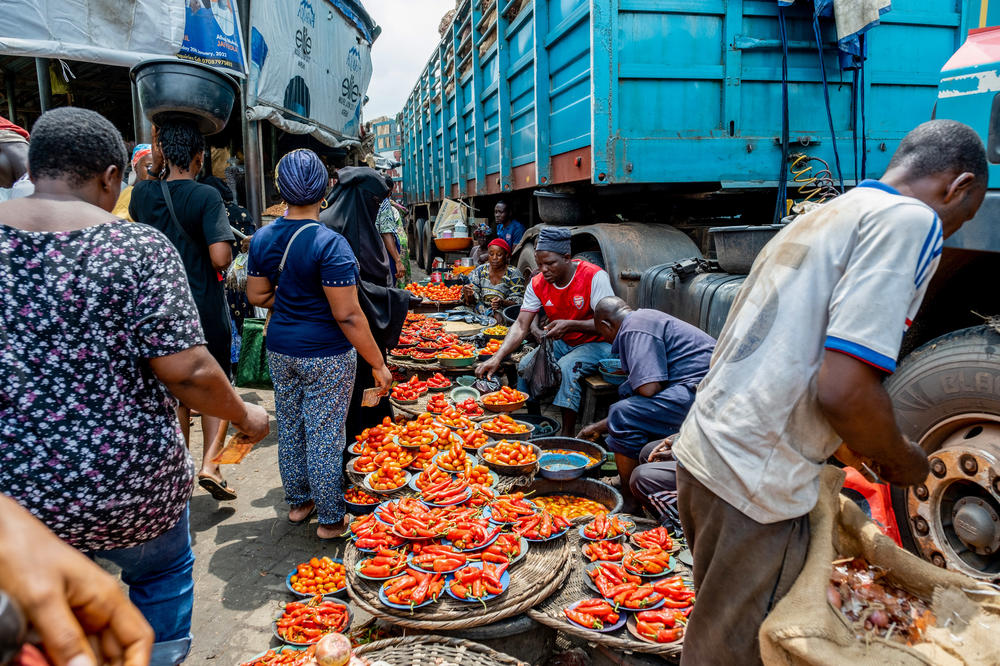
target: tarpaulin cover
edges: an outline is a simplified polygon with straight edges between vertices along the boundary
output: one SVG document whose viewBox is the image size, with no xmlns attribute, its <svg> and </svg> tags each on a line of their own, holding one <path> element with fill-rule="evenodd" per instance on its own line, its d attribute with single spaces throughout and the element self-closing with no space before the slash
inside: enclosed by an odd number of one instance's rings
<svg viewBox="0 0 1000 666">
<path fill-rule="evenodd" d="M 312 134 L 310 126 L 317 126 L 338 140 L 358 140 L 361 129 L 361 110 L 372 74 L 371 43 L 355 22 L 347 18 L 328 0 L 256 0 L 251 4 L 250 69 L 250 93 L 256 100 L 254 106 L 268 106 L 280 110 L 284 119 L 303 123 L 306 127 L 282 126 L 287 132 Z M 329 145 L 335 145 L 321 133 L 317 139 Z"/>
<path fill-rule="evenodd" d="M 95 2 L 87 0 L 3 0 L 0 12 L 0 54 L 25 56 L 54 57 L 128 67 L 148 58 L 176 55 L 182 44 L 185 32 L 185 0 L 133 0 L 129 2 Z"/>
</svg>

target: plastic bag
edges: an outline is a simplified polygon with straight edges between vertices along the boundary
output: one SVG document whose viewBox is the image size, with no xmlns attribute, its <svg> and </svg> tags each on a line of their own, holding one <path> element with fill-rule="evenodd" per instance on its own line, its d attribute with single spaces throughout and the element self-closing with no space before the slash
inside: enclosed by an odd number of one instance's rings
<svg viewBox="0 0 1000 666">
<path fill-rule="evenodd" d="M 236 386 L 242 388 L 273 389 L 268 363 L 264 336 L 265 320 L 256 318 L 245 318 L 244 323 L 239 360 L 237 367 L 235 381 Z"/>
<path fill-rule="evenodd" d="M 556 393 L 561 383 L 561 370 L 553 356 L 551 339 L 543 338 L 540 345 L 533 354 L 524 368 L 519 374 L 526 381 L 528 392 L 534 401 Z"/>
</svg>

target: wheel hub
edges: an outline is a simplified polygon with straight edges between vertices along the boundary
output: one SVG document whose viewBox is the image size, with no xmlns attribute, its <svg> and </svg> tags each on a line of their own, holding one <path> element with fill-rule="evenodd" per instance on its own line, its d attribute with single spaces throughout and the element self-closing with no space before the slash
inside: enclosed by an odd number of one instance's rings
<svg viewBox="0 0 1000 666">
<path fill-rule="evenodd" d="M 938 449 L 929 456 L 931 471 L 922 485 L 910 488 L 907 493 L 907 511 L 914 538 L 924 557 L 940 566 L 956 569 L 979 579 L 1000 580 L 1000 452 L 1000 423 L 993 421 L 973 420 L 966 416 L 940 425 L 928 432 L 921 444 L 927 450 Z"/>
</svg>

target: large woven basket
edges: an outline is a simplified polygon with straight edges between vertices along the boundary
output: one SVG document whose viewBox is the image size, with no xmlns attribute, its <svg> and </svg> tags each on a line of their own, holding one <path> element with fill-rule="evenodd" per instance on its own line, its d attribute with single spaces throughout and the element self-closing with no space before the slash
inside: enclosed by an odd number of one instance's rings
<svg viewBox="0 0 1000 666">
<path fill-rule="evenodd" d="M 523 662 L 507 655 L 477 643 L 463 639 L 431 635 L 417 635 L 376 641 L 356 648 L 353 653 L 373 663 L 379 660 L 384 660 L 396 666 L 431 666 L 442 663 L 466 666 L 525 666 Z"/>
</svg>

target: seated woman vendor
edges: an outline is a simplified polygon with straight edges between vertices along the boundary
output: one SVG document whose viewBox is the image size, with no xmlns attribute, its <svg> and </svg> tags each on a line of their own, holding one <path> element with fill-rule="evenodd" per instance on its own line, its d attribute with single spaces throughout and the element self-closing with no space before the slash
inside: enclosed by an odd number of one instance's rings
<svg viewBox="0 0 1000 666">
<path fill-rule="evenodd" d="M 509 265 L 510 247 L 505 240 L 497 238 L 488 244 L 488 260 L 470 273 L 468 277 L 469 283 L 464 286 L 462 292 L 462 299 L 465 304 L 479 314 L 487 314 L 514 305 L 522 304 L 526 284 L 522 275 L 516 267 Z"/>
</svg>

